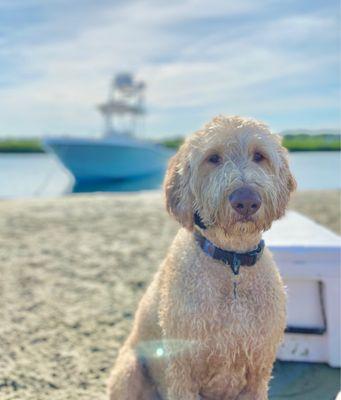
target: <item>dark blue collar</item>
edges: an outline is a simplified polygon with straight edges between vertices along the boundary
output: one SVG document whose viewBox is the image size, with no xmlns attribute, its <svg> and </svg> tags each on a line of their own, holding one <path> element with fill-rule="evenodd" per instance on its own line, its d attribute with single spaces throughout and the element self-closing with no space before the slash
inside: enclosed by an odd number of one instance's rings
<svg viewBox="0 0 341 400">
<path fill-rule="evenodd" d="M 197 242 L 205 254 L 216 260 L 220 261 L 227 265 L 229 265 L 234 274 L 238 276 L 239 272 L 240 266 L 251 266 L 255 265 L 262 256 L 265 244 L 263 239 L 260 241 L 256 249 L 248 252 L 242 253 L 224 250 L 215 246 L 215 245 L 203 236 L 197 231 L 195 231 L 194 236 Z"/>
<path fill-rule="evenodd" d="M 194 214 L 194 224 L 201 228 L 202 229 L 207 229 L 206 225 L 204 224 L 200 215 L 198 211 L 197 210 Z"/>
</svg>

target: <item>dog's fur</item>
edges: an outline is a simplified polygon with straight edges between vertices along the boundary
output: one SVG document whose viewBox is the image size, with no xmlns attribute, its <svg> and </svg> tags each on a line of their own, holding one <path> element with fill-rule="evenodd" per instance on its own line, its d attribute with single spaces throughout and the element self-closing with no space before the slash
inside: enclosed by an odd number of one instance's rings
<svg viewBox="0 0 341 400">
<path fill-rule="evenodd" d="M 235 279 L 230 268 L 204 254 L 195 241 L 192 231 L 199 228 L 193 223 L 193 214 L 197 210 L 208 229 L 200 232 L 218 247 L 241 252 L 254 249 L 260 241 L 262 232 L 270 227 L 272 222 L 283 215 L 290 195 L 296 184 L 289 170 L 286 151 L 281 145 L 279 137 L 271 133 L 264 124 L 250 119 L 220 116 L 215 118 L 201 130 L 189 137 L 170 161 L 164 184 L 167 209 L 182 225 L 164 261 L 138 307 L 132 331 L 120 352 L 109 381 L 108 391 L 111 400 L 132 400 L 167 399 L 171 400 L 224 399 L 245 399 L 260 400 L 267 399 L 268 384 L 277 348 L 282 338 L 285 325 L 285 294 L 280 276 L 269 251 L 266 248 L 263 255 L 254 267 L 241 267 L 239 275 Z M 244 185 L 254 188 L 261 196 L 262 206 L 250 220 L 243 220 L 231 207 L 228 198 L 232 192 Z M 218 154 L 222 158 L 218 164 L 209 163 L 211 154 Z M 253 159 L 255 151 L 266 157 L 258 162 Z M 235 296 L 233 292 L 234 278 L 237 283 Z"/>
</svg>

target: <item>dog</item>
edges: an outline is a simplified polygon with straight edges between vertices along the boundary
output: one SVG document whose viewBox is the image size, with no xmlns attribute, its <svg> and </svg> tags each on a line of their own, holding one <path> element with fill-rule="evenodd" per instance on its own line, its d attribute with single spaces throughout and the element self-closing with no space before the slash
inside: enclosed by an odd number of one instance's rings
<svg viewBox="0 0 341 400">
<path fill-rule="evenodd" d="M 170 161 L 164 183 L 167 210 L 182 225 L 171 246 L 165 259 L 139 304 L 131 333 L 120 351 L 108 383 L 109 400 L 208 400 L 237 399 L 264 400 L 268 398 L 268 386 L 277 349 L 283 337 L 286 319 L 286 300 L 284 287 L 280 275 L 269 251 L 261 240 L 262 232 L 270 228 L 271 222 L 283 216 L 291 193 L 296 188 L 296 182 L 289 169 L 286 149 L 282 148 L 279 136 L 271 133 L 266 125 L 255 120 L 234 116 L 218 116 L 187 139 Z"/>
</svg>

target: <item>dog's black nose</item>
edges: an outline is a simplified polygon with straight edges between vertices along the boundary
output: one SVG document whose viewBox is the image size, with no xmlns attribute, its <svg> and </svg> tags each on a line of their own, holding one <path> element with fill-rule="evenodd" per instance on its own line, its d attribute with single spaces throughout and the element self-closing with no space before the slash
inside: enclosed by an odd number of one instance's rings
<svg viewBox="0 0 341 400">
<path fill-rule="evenodd" d="M 256 191 L 249 187 L 244 186 L 236 190 L 229 196 L 229 200 L 232 207 L 235 211 L 242 215 L 246 217 L 250 216 L 257 212 L 261 205 L 261 197 Z"/>
</svg>

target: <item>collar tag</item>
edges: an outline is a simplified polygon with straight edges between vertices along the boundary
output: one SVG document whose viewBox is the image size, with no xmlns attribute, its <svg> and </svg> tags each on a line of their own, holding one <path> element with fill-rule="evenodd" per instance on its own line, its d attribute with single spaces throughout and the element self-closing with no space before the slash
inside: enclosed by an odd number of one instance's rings
<svg viewBox="0 0 341 400">
<path fill-rule="evenodd" d="M 241 262 L 237 255 L 234 252 L 231 264 L 231 268 L 235 276 L 239 274 L 239 270 L 240 268 Z"/>
</svg>

